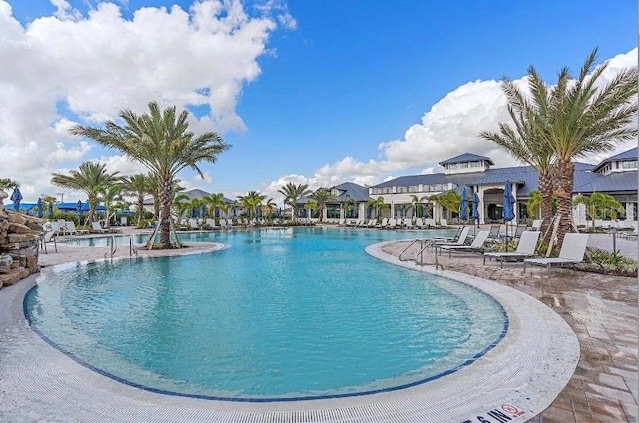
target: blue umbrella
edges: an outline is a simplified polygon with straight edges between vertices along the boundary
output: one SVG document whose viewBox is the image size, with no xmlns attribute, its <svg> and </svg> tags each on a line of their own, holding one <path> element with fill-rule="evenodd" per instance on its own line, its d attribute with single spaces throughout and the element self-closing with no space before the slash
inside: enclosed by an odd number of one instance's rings
<svg viewBox="0 0 640 423">
<path fill-rule="evenodd" d="M 20 191 L 18 187 L 15 187 L 10 198 L 11 201 L 13 201 L 14 211 L 18 212 L 20 207 L 20 203 L 23 198 Z"/>
<path fill-rule="evenodd" d="M 76 210 L 78 216 L 80 216 L 82 211 L 82 204 L 81 200 L 78 200 Z"/>
<path fill-rule="evenodd" d="M 54 203 L 50 202 L 48 204 L 48 218 L 51 219 L 54 217 L 53 210 L 53 204 Z"/>
<path fill-rule="evenodd" d="M 478 208 L 479 204 L 479 197 L 476 192 L 473 194 L 472 203 L 472 219 L 477 223 L 479 228 L 479 212 Z"/>
<path fill-rule="evenodd" d="M 503 209 L 503 218 L 505 225 L 505 246 L 508 239 L 508 232 L 507 223 L 515 218 L 515 214 L 514 209 L 515 199 L 512 193 L 512 186 L 510 182 L 506 180 L 504 188 Z"/>
<path fill-rule="evenodd" d="M 43 203 L 41 198 L 38 198 L 37 203 L 37 216 L 38 218 L 42 218 L 44 217 L 43 208 Z"/>
<path fill-rule="evenodd" d="M 466 221 L 468 218 L 468 197 L 466 187 L 464 187 L 462 191 L 460 206 L 460 211 L 459 216 L 461 220 Z"/>
</svg>

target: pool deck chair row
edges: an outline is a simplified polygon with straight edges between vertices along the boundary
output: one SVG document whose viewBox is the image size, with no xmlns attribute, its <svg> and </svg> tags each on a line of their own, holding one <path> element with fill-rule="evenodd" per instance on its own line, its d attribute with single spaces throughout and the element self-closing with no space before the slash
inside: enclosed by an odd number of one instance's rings
<svg viewBox="0 0 640 423">
<path fill-rule="evenodd" d="M 540 234 L 540 231 L 524 231 L 521 235 L 515 252 L 487 252 L 483 254 L 483 265 L 486 264 L 487 257 L 490 259 L 494 258 L 500 262 L 500 267 L 503 268 L 503 261 L 511 259 L 520 260 L 531 257 L 535 254 L 535 251 Z"/>
<path fill-rule="evenodd" d="M 552 258 L 530 258 L 524 259 L 523 273 L 526 273 L 527 264 L 547 267 L 547 275 L 550 276 L 550 269 L 552 265 L 558 265 L 579 263 L 583 261 L 586 250 L 588 238 L 588 234 L 572 233 L 566 234 L 558 257 Z"/>
</svg>

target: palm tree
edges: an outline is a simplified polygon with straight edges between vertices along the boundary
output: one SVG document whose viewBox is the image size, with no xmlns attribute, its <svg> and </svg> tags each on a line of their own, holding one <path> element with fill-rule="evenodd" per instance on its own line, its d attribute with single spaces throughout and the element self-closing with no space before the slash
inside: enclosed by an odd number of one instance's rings
<svg viewBox="0 0 640 423">
<path fill-rule="evenodd" d="M 144 198 L 146 194 L 151 194 L 149 188 L 151 177 L 150 175 L 140 174 L 136 174 L 124 179 L 123 182 L 124 191 L 129 195 L 136 197 L 138 224 L 139 225 L 144 216 Z"/>
<path fill-rule="evenodd" d="M 297 206 L 300 198 L 311 193 L 309 189 L 307 184 L 303 184 L 297 185 L 291 182 L 290 182 L 277 191 L 285 197 L 284 203 L 290 205 L 292 208 L 292 219 L 295 221 L 297 218 Z"/>
<path fill-rule="evenodd" d="M 343 204 L 343 207 L 345 211 L 344 217 L 347 218 L 347 214 L 349 214 L 349 211 L 358 206 L 358 204 L 351 196 L 347 194 L 345 198 L 345 200 Z"/>
<path fill-rule="evenodd" d="M 238 198 L 245 209 L 249 210 L 249 219 L 256 217 L 257 219 L 257 208 L 261 205 L 263 200 L 267 198 L 267 195 L 262 195 L 256 191 L 249 191 L 246 196 L 238 196 Z"/>
<path fill-rule="evenodd" d="M 429 200 L 429 196 L 425 195 L 425 196 L 420 197 L 417 195 L 411 195 L 411 203 L 410 207 L 414 212 L 412 213 L 414 218 L 417 217 L 417 212 L 419 203 L 420 204 L 422 204 Z M 420 216 L 423 217 L 425 216 Z"/>
<path fill-rule="evenodd" d="M 105 228 L 110 228 L 110 213 L 113 211 L 112 204 L 115 201 L 120 201 L 122 198 L 121 194 L 124 188 L 123 184 L 121 183 L 116 183 L 103 188 L 99 201 L 104 202 L 106 210 Z"/>
<path fill-rule="evenodd" d="M 322 222 L 322 219 L 327 202 L 328 203 L 336 201 L 335 197 L 327 190 L 323 188 L 317 190 L 312 194 L 311 194 L 310 198 L 315 201 L 320 212 L 319 221 Z"/>
<path fill-rule="evenodd" d="M 608 61 L 594 68 L 598 49 L 594 49 L 584 62 L 577 79 L 574 82 L 568 68 L 561 69 L 556 86 L 547 92 L 544 84 L 534 71 L 536 86 L 540 88 L 532 92 L 548 93 L 541 100 L 546 100 L 544 109 L 540 111 L 541 118 L 538 131 L 546 145 L 554 154 L 555 189 L 560 220 L 558 236 L 560 246 L 565 234 L 572 231 L 571 217 L 574 170 L 573 159 L 613 150 L 616 143 L 636 139 L 638 135 L 637 124 L 632 125 L 638 114 L 638 70 L 635 66 L 616 74 L 610 82 L 598 87 L 596 83 L 608 66 Z"/>
<path fill-rule="evenodd" d="M 188 130 L 188 110 L 176 115 L 176 107 L 169 107 L 162 111 L 156 102 L 149 102 L 149 114 L 138 115 L 129 110 L 120 111 L 119 117 L 126 123 L 122 127 L 111 121 L 106 122 L 104 129 L 85 127 L 76 124 L 70 131 L 72 135 L 91 138 L 101 145 L 119 150 L 129 157 L 140 162 L 148 168 L 157 178 L 160 204 L 160 240 L 157 248 L 171 248 L 170 234 L 171 228 L 171 206 L 173 198 L 173 186 L 178 173 L 187 167 L 195 171 L 202 177 L 204 176 L 198 164 L 202 162 L 215 163 L 218 155 L 230 148 L 216 132 L 207 132 L 197 136 Z"/>
<path fill-rule="evenodd" d="M 88 221 L 90 225 L 94 221 L 95 211 L 99 201 L 99 196 L 107 187 L 120 181 L 121 178 L 116 175 L 120 172 L 107 173 L 106 164 L 102 164 L 88 161 L 83 163 L 79 166 L 79 170 L 71 170 L 68 174 L 52 173 L 51 184 L 70 189 L 84 192 L 87 196 L 87 200 L 89 207 Z"/>
<path fill-rule="evenodd" d="M 448 211 L 450 216 L 452 212 L 457 212 L 459 209 L 461 201 L 461 196 L 456 191 L 452 189 L 443 193 L 431 196 L 428 199 L 435 202 Z"/>
<path fill-rule="evenodd" d="M 226 205 L 223 193 L 212 193 L 207 196 L 203 197 L 203 203 L 207 206 L 208 214 L 213 218 L 217 217 L 215 212 L 217 210 L 221 210 L 225 209 Z"/>
<path fill-rule="evenodd" d="M 382 210 L 388 206 L 385 202 L 384 198 L 381 196 L 376 199 L 371 199 L 367 202 L 367 206 L 373 207 L 376 213 L 376 218 L 379 224 L 380 222 L 380 217 L 382 213 Z"/>
<path fill-rule="evenodd" d="M 604 218 L 608 217 L 617 220 L 617 212 L 623 213 L 625 209 L 613 196 L 598 192 L 594 192 L 589 196 L 585 196 L 581 194 L 572 200 L 572 205 L 575 206 L 579 204 L 584 204 L 592 221 L 592 227 L 595 228 L 595 222 L 597 217 Z"/>
<path fill-rule="evenodd" d="M 271 214 L 272 216 L 273 212 L 273 211 L 277 206 L 274 199 L 272 198 L 270 198 L 266 201 L 265 206 L 267 208 L 269 215 L 268 217 L 271 222 L 272 219 Z"/>
<path fill-rule="evenodd" d="M 501 87 L 507 99 L 507 107 L 515 130 L 509 125 L 505 123 L 499 123 L 499 133 L 484 131 L 480 133 L 480 137 L 494 142 L 505 149 L 516 159 L 533 167 L 538 172 L 538 189 L 540 200 L 540 206 L 542 222 L 541 231 L 549 237 L 551 233 L 545 230 L 551 223 L 553 214 L 552 207 L 553 182 L 552 171 L 553 154 L 551 150 L 545 143 L 541 141 L 538 132 L 539 125 L 535 124 L 540 110 L 544 108 L 544 102 L 540 98 L 541 93 L 534 89 L 537 76 L 533 68 L 529 68 L 529 86 L 534 94 L 530 100 L 520 91 L 514 83 L 506 78 L 502 79 Z M 548 242 L 548 238 L 544 241 Z"/>
</svg>

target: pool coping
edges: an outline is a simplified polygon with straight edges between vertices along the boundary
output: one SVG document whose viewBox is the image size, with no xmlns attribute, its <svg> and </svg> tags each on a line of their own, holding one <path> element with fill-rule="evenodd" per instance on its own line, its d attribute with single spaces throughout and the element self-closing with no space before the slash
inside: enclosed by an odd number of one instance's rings
<svg viewBox="0 0 640 423">
<path fill-rule="evenodd" d="M 289 402 L 259 403 L 240 403 L 198 399 L 157 394 L 122 384 L 92 371 L 49 345 L 30 329 L 22 312 L 22 297 L 36 283 L 37 275 L 0 291 L 0 378 L 4 382 L 0 393 L 0 421 L 6 413 L 16 419 L 27 416 L 47 416 L 52 421 L 71 421 L 79 419 L 114 421 L 244 421 L 378 421 L 417 420 L 425 422 L 459 422 L 498 419 L 501 413 L 515 422 L 528 420 L 546 409 L 569 381 L 579 359 L 579 346 L 575 334 L 562 318 L 542 303 L 519 291 L 487 280 L 451 271 L 437 271 L 433 268 L 400 261 L 382 251 L 383 246 L 394 241 L 370 245 L 365 251 L 378 259 L 413 270 L 436 274 L 474 286 L 492 296 L 502 304 L 509 318 L 509 329 L 504 339 L 474 363 L 451 374 L 418 386 L 364 396 Z M 53 271 L 83 262 L 74 262 L 47 268 L 44 272 Z M 203 251 L 184 251 L 191 254 Z"/>
</svg>

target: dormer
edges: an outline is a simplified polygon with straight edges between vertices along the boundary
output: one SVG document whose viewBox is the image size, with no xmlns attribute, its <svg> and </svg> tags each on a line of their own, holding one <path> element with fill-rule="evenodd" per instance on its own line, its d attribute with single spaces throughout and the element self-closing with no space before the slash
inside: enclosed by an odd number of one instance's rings
<svg viewBox="0 0 640 423">
<path fill-rule="evenodd" d="M 468 173 L 483 172 L 488 169 L 494 164 L 490 158 L 470 153 L 465 153 L 438 163 L 445 168 L 444 174 L 455 174 Z"/>
<path fill-rule="evenodd" d="M 607 175 L 615 172 L 634 171 L 638 171 L 638 147 L 634 148 L 618 154 L 604 160 L 593 168 L 591 172 L 603 175 Z"/>
</svg>

